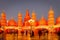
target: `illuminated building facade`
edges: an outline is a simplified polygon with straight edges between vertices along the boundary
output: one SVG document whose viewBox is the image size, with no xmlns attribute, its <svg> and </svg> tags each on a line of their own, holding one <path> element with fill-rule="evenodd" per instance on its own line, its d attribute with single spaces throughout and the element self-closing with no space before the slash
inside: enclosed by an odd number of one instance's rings
<svg viewBox="0 0 60 40">
<path fill-rule="evenodd" d="M 58 16 L 55 23 L 54 12 L 54 11 L 51 6 L 48 12 L 48 20 L 47 20 L 42 16 L 38 22 L 37 20 L 35 11 L 32 11 L 32 17 L 30 17 L 29 12 L 28 8 L 27 10 L 26 8 L 26 14 L 24 18 L 24 21 L 22 21 L 22 13 L 20 12 L 18 12 L 18 16 L 17 14 L 18 18 L 17 22 L 12 18 L 9 20 L 6 19 L 6 13 L 3 11 L 2 11 L 0 19 L 0 26 L 2 27 L 3 25 L 4 29 L 8 29 L 6 28 L 10 29 L 11 28 L 16 29 L 21 29 L 25 30 L 29 29 L 30 30 L 32 26 L 32 29 L 34 29 L 33 32 L 35 29 L 44 28 L 48 29 L 51 28 L 47 26 L 53 26 L 53 28 L 58 27 L 60 27 L 60 15 L 59 18 Z M 31 20 L 31 22 L 28 21 Z M 57 25 L 58 23 L 59 25 Z M 7 21 L 8 21 L 8 22 L 7 23 Z M 33 21 L 34 21 L 34 22 L 33 23 Z M 31 26 L 31 24 L 32 24 L 32 25 Z M 42 26 L 43 26 L 43 27 L 42 28 Z M 19 27 L 20 27 L 21 28 L 19 28 Z"/>
</svg>

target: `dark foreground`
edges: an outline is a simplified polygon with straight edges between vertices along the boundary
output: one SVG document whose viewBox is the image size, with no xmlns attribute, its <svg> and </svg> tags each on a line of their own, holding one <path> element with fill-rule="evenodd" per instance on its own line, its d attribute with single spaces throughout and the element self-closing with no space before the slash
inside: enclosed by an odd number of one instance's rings
<svg viewBox="0 0 60 40">
<path fill-rule="evenodd" d="M 60 40 L 60 38 L 59 34 L 55 33 L 42 33 L 39 37 L 39 35 L 34 36 L 30 36 L 30 34 L 25 35 L 27 34 L 22 35 L 24 34 L 11 33 L 9 35 L 9 33 L 4 35 L 4 33 L 1 33 L 0 36 L 0 40 Z"/>
</svg>

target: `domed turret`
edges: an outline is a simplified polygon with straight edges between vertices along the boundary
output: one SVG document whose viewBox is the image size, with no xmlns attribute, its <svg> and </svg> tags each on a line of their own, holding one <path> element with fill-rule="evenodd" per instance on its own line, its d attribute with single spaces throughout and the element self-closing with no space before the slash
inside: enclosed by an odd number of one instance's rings
<svg viewBox="0 0 60 40">
<path fill-rule="evenodd" d="M 8 26 L 17 26 L 17 25 L 16 21 L 12 18 L 8 21 Z"/>
<path fill-rule="evenodd" d="M 36 19 L 36 14 L 34 10 L 32 12 L 32 20 L 34 20 L 35 21 L 33 26 L 37 26 L 38 24 L 37 20 Z"/>
<path fill-rule="evenodd" d="M 36 16 L 35 11 L 32 11 L 32 19 L 35 20 L 36 20 Z"/>
<path fill-rule="evenodd" d="M 22 21 L 22 15 L 19 11 L 18 16 L 18 26 L 22 26 L 21 27 L 23 26 Z"/>
<path fill-rule="evenodd" d="M 1 17 L 1 26 L 6 26 L 7 25 L 6 16 L 5 12 L 3 11 L 2 10 Z"/>
<path fill-rule="evenodd" d="M 52 25 L 51 26 L 55 24 L 54 19 L 54 11 L 51 6 L 50 9 L 48 13 L 48 25 Z"/>
</svg>

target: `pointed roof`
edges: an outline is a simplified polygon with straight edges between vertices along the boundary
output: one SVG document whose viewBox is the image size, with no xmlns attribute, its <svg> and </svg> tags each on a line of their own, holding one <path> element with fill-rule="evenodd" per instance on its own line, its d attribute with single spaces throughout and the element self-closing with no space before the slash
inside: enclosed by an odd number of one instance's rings
<svg viewBox="0 0 60 40">
<path fill-rule="evenodd" d="M 54 13 L 54 11 L 51 5 L 50 8 L 48 12 L 49 13 Z"/>
<path fill-rule="evenodd" d="M 30 18 L 29 11 L 30 10 L 26 9 L 26 14 L 24 20 L 25 21 L 29 20 Z"/>
</svg>

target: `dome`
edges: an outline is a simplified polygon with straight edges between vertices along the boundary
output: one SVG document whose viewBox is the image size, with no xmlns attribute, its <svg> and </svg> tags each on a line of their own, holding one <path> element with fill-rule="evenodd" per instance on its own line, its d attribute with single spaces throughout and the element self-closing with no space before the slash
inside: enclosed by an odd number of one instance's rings
<svg viewBox="0 0 60 40">
<path fill-rule="evenodd" d="M 8 22 L 8 26 L 17 26 L 17 24 L 15 20 L 14 19 L 10 19 Z"/>
</svg>

